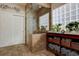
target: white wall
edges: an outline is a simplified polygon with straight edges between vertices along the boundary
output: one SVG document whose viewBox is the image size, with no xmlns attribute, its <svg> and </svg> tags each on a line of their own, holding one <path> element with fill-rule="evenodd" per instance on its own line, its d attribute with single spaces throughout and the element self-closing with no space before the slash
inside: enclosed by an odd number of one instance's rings
<svg viewBox="0 0 79 59">
<path fill-rule="evenodd" d="M 24 38 L 25 34 L 25 20 L 24 15 L 21 14 L 21 13 L 14 11 L 16 12 L 9 12 L 8 10 L 8 12 L 5 10 L 0 9 L 0 47 L 10 46 L 11 45 L 18 44 L 25 43 L 25 36 Z M 10 11 L 11 11 L 11 10 L 10 9 Z"/>
</svg>

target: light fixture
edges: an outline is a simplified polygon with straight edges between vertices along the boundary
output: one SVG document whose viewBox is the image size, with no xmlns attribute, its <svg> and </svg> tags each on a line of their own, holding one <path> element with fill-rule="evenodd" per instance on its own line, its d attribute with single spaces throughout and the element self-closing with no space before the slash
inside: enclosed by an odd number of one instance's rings
<svg viewBox="0 0 79 59">
<path fill-rule="evenodd" d="M 0 8 L 5 9 L 13 9 L 17 11 L 20 11 L 20 9 L 16 7 L 12 7 L 8 5 L 4 4 L 0 4 Z"/>
</svg>

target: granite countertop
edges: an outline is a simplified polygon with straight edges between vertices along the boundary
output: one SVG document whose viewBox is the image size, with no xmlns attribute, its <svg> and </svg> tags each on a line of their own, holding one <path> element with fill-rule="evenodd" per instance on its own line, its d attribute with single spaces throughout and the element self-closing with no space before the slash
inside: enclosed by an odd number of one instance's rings
<svg viewBox="0 0 79 59">
<path fill-rule="evenodd" d="M 56 32 L 48 31 L 48 33 L 53 33 L 62 34 L 66 34 L 70 35 L 68 34 L 73 35 L 79 35 L 79 33 L 70 33 L 66 32 L 68 33 L 64 32 L 66 33 Z"/>
</svg>

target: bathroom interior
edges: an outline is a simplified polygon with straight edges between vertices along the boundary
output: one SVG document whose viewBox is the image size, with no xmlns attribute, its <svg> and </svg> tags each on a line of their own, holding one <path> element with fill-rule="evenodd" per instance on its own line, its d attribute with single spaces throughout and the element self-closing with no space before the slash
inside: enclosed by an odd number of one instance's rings
<svg viewBox="0 0 79 59">
<path fill-rule="evenodd" d="M 0 3 L 0 56 L 38 56 L 36 55 L 41 56 L 78 56 L 79 54 L 79 3 Z"/>
</svg>

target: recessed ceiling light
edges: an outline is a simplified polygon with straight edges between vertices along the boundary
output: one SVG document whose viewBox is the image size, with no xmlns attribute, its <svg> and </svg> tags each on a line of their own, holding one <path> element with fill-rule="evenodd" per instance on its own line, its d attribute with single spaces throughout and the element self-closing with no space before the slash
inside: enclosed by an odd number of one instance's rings
<svg viewBox="0 0 79 59">
<path fill-rule="evenodd" d="M 39 8 L 43 7 L 39 5 Z"/>
</svg>

